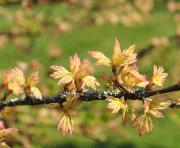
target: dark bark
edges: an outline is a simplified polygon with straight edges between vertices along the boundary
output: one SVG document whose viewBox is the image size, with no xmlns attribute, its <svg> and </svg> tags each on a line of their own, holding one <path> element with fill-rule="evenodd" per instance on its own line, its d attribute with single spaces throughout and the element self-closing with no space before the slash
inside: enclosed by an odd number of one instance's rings
<svg viewBox="0 0 180 148">
<path fill-rule="evenodd" d="M 79 95 L 79 100 L 84 101 L 102 100 L 106 100 L 109 96 L 113 96 L 119 98 L 123 96 L 127 101 L 127 99 L 132 100 L 143 100 L 144 98 L 153 96 L 158 94 L 162 94 L 176 91 L 180 91 L 180 84 L 176 84 L 169 87 L 153 91 L 146 91 L 148 90 L 139 91 L 139 90 L 133 93 L 122 92 L 108 91 L 100 91 L 86 90 L 80 94 Z M 25 105 L 33 105 L 31 106 L 38 105 L 49 104 L 56 103 L 61 104 L 66 101 L 66 99 L 68 96 L 68 92 L 63 92 L 61 93 L 60 93 L 51 97 L 43 97 L 43 99 L 41 100 L 31 97 L 27 97 L 23 99 L 13 99 L 1 102 L 0 105 L 0 110 L 1 110 L 6 107 L 18 106 Z M 180 106 L 180 105 L 175 102 L 171 102 L 173 103 L 169 106 L 172 108 L 175 108 Z"/>
</svg>

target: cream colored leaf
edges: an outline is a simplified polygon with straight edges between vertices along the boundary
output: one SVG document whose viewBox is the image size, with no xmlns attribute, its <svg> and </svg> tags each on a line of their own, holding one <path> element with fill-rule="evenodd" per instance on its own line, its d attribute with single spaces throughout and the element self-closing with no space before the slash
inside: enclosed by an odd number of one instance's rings
<svg viewBox="0 0 180 148">
<path fill-rule="evenodd" d="M 8 89 L 13 91 L 14 94 L 17 95 L 24 93 L 25 81 L 23 73 L 19 68 L 14 68 L 16 69 L 12 69 L 8 76 L 9 76 L 8 79 Z"/>
<path fill-rule="evenodd" d="M 128 49 L 123 50 L 121 56 L 119 58 L 119 65 L 123 65 L 121 66 L 132 64 L 136 62 L 137 60 L 136 56 L 137 58 L 137 53 L 134 53 L 135 45 L 130 46 Z"/>
<path fill-rule="evenodd" d="M 165 80 L 165 78 L 169 75 L 166 73 L 164 73 L 164 70 L 162 66 L 161 66 L 158 68 L 155 64 L 153 67 L 153 70 L 152 83 L 156 85 L 157 86 L 161 87 L 163 84 Z"/>
<path fill-rule="evenodd" d="M 96 85 L 97 86 L 101 85 L 99 83 L 94 76 L 87 76 L 83 78 L 83 83 L 84 81 L 85 86 L 90 87 L 94 89 L 96 89 Z"/>
<path fill-rule="evenodd" d="M 58 81 L 58 85 L 63 85 L 68 83 L 72 81 L 73 81 L 73 75 L 70 73 L 65 75 Z"/>
<path fill-rule="evenodd" d="M 73 81 L 73 74 L 67 70 L 63 67 L 59 66 L 51 66 L 51 69 L 55 70 L 55 72 L 53 72 L 50 76 L 55 79 L 61 79 L 58 81 L 58 85 L 60 85 L 68 83 L 72 81 Z"/>
<path fill-rule="evenodd" d="M 136 127 L 138 127 L 138 132 L 140 136 L 144 135 L 144 133 L 148 133 L 147 134 L 151 132 L 152 132 L 153 126 L 152 120 L 151 119 L 149 115 L 150 114 L 144 114 L 138 117 L 133 120 L 133 125 L 131 126 Z"/>
<path fill-rule="evenodd" d="M 117 38 L 116 37 L 114 44 L 114 48 L 113 55 L 112 60 L 113 58 L 113 64 L 116 66 L 118 66 L 119 62 L 119 59 L 121 55 L 121 51 L 119 42 Z"/>
<path fill-rule="evenodd" d="M 125 112 L 123 111 L 127 109 L 127 104 L 125 102 L 124 97 L 119 98 L 121 99 L 117 98 L 112 98 L 107 100 L 111 102 L 108 103 L 107 109 L 108 108 L 112 110 L 112 113 L 118 113 L 122 108 L 123 112 L 123 117 L 125 117 Z"/>
<path fill-rule="evenodd" d="M 91 56 L 97 60 L 96 64 L 99 65 L 111 66 L 111 64 L 112 64 L 110 59 L 106 57 L 103 53 L 96 51 L 91 51 L 89 52 Z"/>
<path fill-rule="evenodd" d="M 23 72 L 18 68 L 16 66 L 15 69 L 12 69 L 9 75 L 9 76 L 8 80 L 11 81 L 15 81 L 20 85 L 24 85 L 25 84 L 25 80 Z"/>
<path fill-rule="evenodd" d="M 31 87 L 30 90 L 33 96 L 38 99 L 42 100 L 42 95 L 39 89 L 35 87 Z"/>
<path fill-rule="evenodd" d="M 64 77 L 66 75 L 70 74 L 72 73 L 68 71 L 68 70 L 61 66 L 53 66 L 49 67 L 53 70 L 55 71 L 50 75 L 50 76 L 55 79 L 58 79 Z"/>
<path fill-rule="evenodd" d="M 90 74 L 90 68 L 91 68 L 89 64 L 89 60 L 88 59 L 84 59 L 80 65 L 79 68 L 78 72 L 76 76 L 76 79 L 82 79 L 86 76 Z"/>
<path fill-rule="evenodd" d="M 80 59 L 77 54 L 74 54 L 74 56 L 70 57 L 70 68 L 72 73 L 75 74 L 78 72 L 80 64 Z"/>
<path fill-rule="evenodd" d="M 65 135 L 72 134 L 72 133 L 74 130 L 74 123 L 69 114 L 66 113 L 62 113 L 61 116 L 61 118 L 58 125 L 58 130 L 62 130 L 63 134 Z"/>
<path fill-rule="evenodd" d="M 21 87 L 17 85 L 17 86 L 10 87 L 13 85 L 9 85 L 9 89 L 13 91 L 14 94 L 18 96 L 19 95 L 24 93 L 24 88 Z"/>
</svg>

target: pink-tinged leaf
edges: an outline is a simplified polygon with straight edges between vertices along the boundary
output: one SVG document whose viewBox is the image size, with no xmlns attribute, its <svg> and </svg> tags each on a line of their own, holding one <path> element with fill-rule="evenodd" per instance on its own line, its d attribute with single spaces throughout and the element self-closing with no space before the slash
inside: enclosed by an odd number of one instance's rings
<svg viewBox="0 0 180 148">
<path fill-rule="evenodd" d="M 29 78 L 27 80 L 27 85 L 29 85 L 31 87 L 35 86 L 39 81 L 39 76 L 38 71 L 34 72 L 29 76 Z"/>
<path fill-rule="evenodd" d="M 6 128 L 8 129 L 4 129 L 0 130 L 0 138 L 2 138 L 10 134 L 18 131 L 16 128 Z"/>
<path fill-rule="evenodd" d="M 117 38 L 116 38 L 114 43 L 114 47 L 112 59 L 113 59 L 113 64 L 116 66 L 120 66 L 118 65 L 119 63 L 119 59 L 121 55 L 121 51 L 119 42 Z"/>
<path fill-rule="evenodd" d="M 62 113 L 61 118 L 58 125 L 58 130 L 62 130 L 62 132 L 65 136 L 66 135 L 72 134 L 72 133 L 74 130 L 74 123 L 69 114 L 65 113 Z"/>
<path fill-rule="evenodd" d="M 4 125 L 3 121 L 0 121 L 0 129 L 4 129 L 5 128 Z"/>
<path fill-rule="evenodd" d="M 16 67 L 15 69 L 12 69 L 9 75 L 8 82 L 8 89 L 12 91 L 15 95 L 23 94 L 24 92 L 25 83 L 25 79 L 23 73 L 20 69 Z"/>
<path fill-rule="evenodd" d="M 73 74 L 76 74 L 78 72 L 80 64 L 80 59 L 76 53 L 74 56 L 70 57 L 70 69 Z"/>
<path fill-rule="evenodd" d="M 94 58 L 97 60 L 96 65 L 100 65 L 111 66 L 112 64 L 110 59 L 106 57 L 103 53 L 96 51 L 90 51 L 89 54 Z"/>
</svg>

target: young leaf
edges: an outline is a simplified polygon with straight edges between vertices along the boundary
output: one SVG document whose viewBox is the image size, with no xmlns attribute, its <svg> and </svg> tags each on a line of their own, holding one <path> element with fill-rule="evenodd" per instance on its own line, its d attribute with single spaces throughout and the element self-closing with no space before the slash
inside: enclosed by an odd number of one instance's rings
<svg viewBox="0 0 180 148">
<path fill-rule="evenodd" d="M 121 110 L 126 110 L 127 108 L 127 104 L 125 102 L 124 97 L 119 98 L 121 99 L 117 98 L 111 98 L 107 100 L 111 102 L 108 103 L 107 109 L 108 108 L 112 110 L 112 113 L 117 113 Z"/>
<path fill-rule="evenodd" d="M 42 96 L 40 90 L 39 89 L 35 87 L 31 87 L 30 90 L 33 96 L 38 99 L 42 100 Z"/>
<path fill-rule="evenodd" d="M 96 65 L 100 65 L 111 66 L 111 64 L 112 64 L 110 59 L 106 57 L 103 53 L 96 51 L 91 51 L 89 52 L 91 56 L 97 60 Z"/>
<path fill-rule="evenodd" d="M 162 86 L 164 81 L 165 81 L 165 78 L 169 75 L 166 73 L 164 73 L 164 70 L 162 66 L 161 66 L 158 68 L 155 64 L 153 67 L 153 70 L 152 83 L 156 85 L 157 86 L 161 87 Z"/>
<path fill-rule="evenodd" d="M 58 130 L 62 130 L 63 134 L 65 135 L 72 134 L 72 133 L 74 130 L 74 123 L 69 114 L 68 113 L 64 113 L 64 111 L 61 115 L 61 118 L 58 125 Z"/>
<path fill-rule="evenodd" d="M 24 93 L 25 79 L 23 73 L 20 69 L 16 67 L 15 69 L 12 69 L 10 75 L 9 73 L 8 84 L 8 89 L 12 91 L 14 91 L 12 92 L 16 95 L 19 95 Z"/>
<path fill-rule="evenodd" d="M 99 83 L 94 76 L 87 76 L 83 78 L 83 83 L 84 81 L 85 86 L 93 88 L 95 90 L 96 90 L 96 86 L 97 86 L 101 85 Z"/>
</svg>

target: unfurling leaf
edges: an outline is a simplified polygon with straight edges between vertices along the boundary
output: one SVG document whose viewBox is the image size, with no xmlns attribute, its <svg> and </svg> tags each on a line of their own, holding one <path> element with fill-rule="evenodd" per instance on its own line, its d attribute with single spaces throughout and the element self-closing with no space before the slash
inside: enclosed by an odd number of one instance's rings
<svg viewBox="0 0 180 148">
<path fill-rule="evenodd" d="M 135 63 L 137 61 L 136 57 L 137 55 L 138 54 L 134 53 L 135 45 L 130 46 L 129 48 L 122 51 L 121 51 L 119 42 L 117 38 L 116 37 L 114 44 L 114 49 L 112 57 L 112 61 L 108 58 L 102 53 L 97 51 L 91 51 L 89 52 L 91 56 L 97 60 L 96 64 L 99 65 L 111 66 L 116 68 L 117 70 L 120 67 L 131 64 Z"/>
<path fill-rule="evenodd" d="M 153 126 L 152 120 L 151 118 L 153 117 L 160 118 L 164 117 L 162 113 L 161 111 L 160 113 L 160 111 L 165 109 L 169 107 L 170 103 L 170 101 L 169 100 L 165 98 L 160 98 L 160 97 L 156 99 L 155 99 L 150 100 L 152 99 L 147 100 L 149 99 L 144 100 L 144 114 L 138 117 L 133 120 L 133 127 L 138 127 L 138 131 L 140 135 L 143 135 L 145 132 L 148 133 L 152 132 Z"/>
<path fill-rule="evenodd" d="M 112 58 L 114 65 L 118 66 L 119 62 L 119 59 L 121 55 L 121 51 L 119 42 L 117 38 L 116 38 L 114 43 L 114 47 L 113 54 Z"/>
<path fill-rule="evenodd" d="M 26 83 L 23 72 L 18 68 L 14 68 L 16 69 L 11 69 L 13 70 L 9 73 L 8 82 L 8 89 L 12 91 L 15 95 L 30 95 L 30 94 L 37 98 L 38 99 L 42 99 L 42 97 L 41 93 L 37 87 L 36 89 L 36 84 L 38 83 L 39 79 L 39 77 L 38 72 L 35 72 L 31 74 L 27 80 L 27 83 Z"/>
<path fill-rule="evenodd" d="M 124 97 L 120 98 L 121 99 L 117 98 L 111 98 L 107 100 L 111 102 L 108 103 L 107 109 L 108 108 L 112 110 L 112 113 L 117 113 L 122 109 L 126 109 L 127 107 L 126 103 L 125 102 Z"/>
<path fill-rule="evenodd" d="M 169 75 L 166 73 L 164 73 L 164 70 L 162 66 L 161 66 L 158 68 L 155 64 L 153 67 L 153 70 L 152 83 L 156 85 L 157 86 L 161 87 L 162 86 L 164 81 L 165 81 L 165 78 Z"/>
<path fill-rule="evenodd" d="M 112 110 L 112 113 L 118 113 L 121 109 L 122 113 L 122 120 L 124 120 L 127 112 L 128 111 L 128 107 L 124 99 L 124 97 L 119 98 L 121 99 L 117 98 L 111 98 L 107 100 L 111 102 L 108 103 L 107 109 L 108 108 Z"/>
<path fill-rule="evenodd" d="M 36 85 L 39 81 L 39 76 L 38 72 L 33 72 L 29 77 L 27 80 L 27 85 L 31 86 L 32 87 Z"/>
<path fill-rule="evenodd" d="M 40 90 L 39 89 L 35 87 L 31 87 L 30 90 L 33 96 L 38 99 L 42 100 L 42 96 Z"/>
<path fill-rule="evenodd" d="M 135 127 L 138 127 L 138 131 L 139 135 L 142 135 L 140 136 L 144 135 L 145 132 L 148 133 L 152 132 L 153 126 L 152 120 L 149 114 L 144 114 L 138 117 L 133 120 L 133 125 L 131 126 Z"/>
<path fill-rule="evenodd" d="M 114 78 L 113 78 L 112 82 L 116 82 L 112 84 L 116 87 L 124 88 L 126 91 L 131 92 L 132 92 L 132 87 L 136 86 L 141 87 L 146 87 L 146 84 L 147 86 L 149 82 L 141 75 L 137 71 L 134 70 L 132 74 L 130 76 L 130 70 L 133 68 L 129 68 L 137 61 L 137 55 L 138 54 L 134 53 L 135 45 L 133 45 L 126 49 L 121 51 L 119 42 L 117 38 L 116 38 L 114 43 L 114 47 L 112 56 L 112 60 L 111 60 L 104 55 L 103 53 L 94 51 L 89 52 L 93 58 L 94 58 L 97 60 L 96 64 L 98 65 L 102 65 L 111 66 Z M 118 85 L 116 84 L 119 83 Z M 136 71 L 136 75 L 135 74 Z"/>
<path fill-rule="evenodd" d="M 91 51 L 89 52 L 91 56 L 97 60 L 96 65 L 100 65 L 111 66 L 111 60 L 104 55 L 103 53 L 96 51 Z"/>
<path fill-rule="evenodd" d="M 101 85 L 99 83 L 94 76 L 87 76 L 83 78 L 83 83 L 84 81 L 85 86 L 90 87 L 96 90 L 96 86 L 97 86 Z"/>
<path fill-rule="evenodd" d="M 67 83 L 72 81 L 73 80 L 73 76 L 72 73 L 67 70 L 63 67 L 59 66 L 51 66 L 50 68 L 54 70 L 56 72 L 53 72 L 50 76 L 55 79 L 61 79 L 58 81 L 58 85 L 66 84 Z"/>
<path fill-rule="evenodd" d="M 72 133 L 74 130 L 74 123 L 69 114 L 64 112 L 62 112 L 61 115 L 60 120 L 58 126 L 58 130 L 62 130 L 63 134 L 65 135 L 72 134 Z"/>
<path fill-rule="evenodd" d="M 145 113 L 148 113 L 152 115 L 153 116 L 158 118 L 163 117 L 163 115 L 160 111 L 165 109 L 168 108 L 171 103 L 169 99 L 162 97 L 158 96 L 160 97 L 157 96 L 157 98 L 146 100 L 144 102 Z"/>
<path fill-rule="evenodd" d="M 52 68 L 54 71 L 50 76 L 55 79 L 60 79 L 58 83 L 60 85 L 64 85 L 65 88 L 69 90 L 76 89 L 76 90 L 80 90 L 85 86 L 90 87 L 94 89 L 96 89 L 96 85 L 97 87 L 99 84 L 95 78 L 96 77 L 90 76 L 89 63 L 90 62 L 86 59 L 83 60 L 81 64 L 81 62 L 80 59 L 76 53 L 74 56 L 70 57 L 70 69 L 71 71 L 66 70 L 64 67 L 58 66 L 51 66 L 51 70 Z"/>
<path fill-rule="evenodd" d="M 74 56 L 70 57 L 70 69 L 73 74 L 76 74 L 78 72 L 80 64 L 81 64 L 80 61 L 80 59 L 76 53 Z"/>
<path fill-rule="evenodd" d="M 145 88 L 149 83 L 144 75 L 142 75 L 139 73 L 137 68 L 132 66 L 127 66 L 127 65 L 123 67 L 117 76 L 116 79 L 120 85 L 124 85 L 124 88 L 125 86 L 127 90 L 132 91 L 132 90 L 135 86 Z"/>
<path fill-rule="evenodd" d="M 122 66 L 127 65 L 129 65 L 135 63 L 137 60 L 137 55 L 138 54 L 134 53 L 135 45 L 133 45 L 128 48 L 122 51 L 121 56 L 120 54 L 118 65 Z"/>
<path fill-rule="evenodd" d="M 12 69 L 9 75 L 8 82 L 8 89 L 12 91 L 14 91 L 12 92 L 16 95 L 19 95 L 24 93 L 25 79 L 23 73 L 20 69 L 16 67 L 15 69 Z"/>
</svg>

